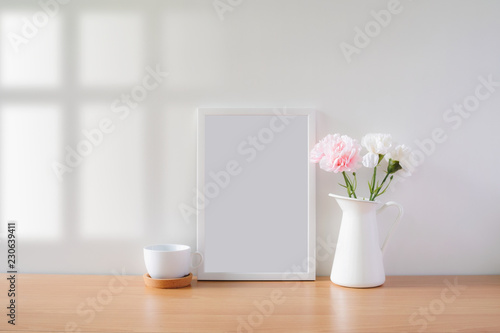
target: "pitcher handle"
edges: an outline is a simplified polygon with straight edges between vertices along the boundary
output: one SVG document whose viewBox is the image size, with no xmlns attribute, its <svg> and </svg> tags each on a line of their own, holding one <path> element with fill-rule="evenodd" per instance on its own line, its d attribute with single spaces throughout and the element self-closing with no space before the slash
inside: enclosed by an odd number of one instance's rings
<svg viewBox="0 0 500 333">
<path fill-rule="evenodd" d="M 390 206 L 395 206 L 398 208 L 399 212 L 388 233 L 385 239 L 381 248 L 383 254 L 388 241 L 391 237 L 395 230 L 395 228 L 400 221 L 403 214 L 403 207 L 398 203 L 393 201 L 389 201 L 377 210 L 377 214 L 382 211 L 386 208 Z"/>
</svg>

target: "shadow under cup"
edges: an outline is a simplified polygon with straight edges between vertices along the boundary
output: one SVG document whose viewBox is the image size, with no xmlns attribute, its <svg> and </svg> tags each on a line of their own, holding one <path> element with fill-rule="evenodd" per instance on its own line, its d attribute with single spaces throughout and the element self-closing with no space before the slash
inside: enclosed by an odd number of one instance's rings
<svg viewBox="0 0 500 333">
<path fill-rule="evenodd" d="M 170 244 L 161 244 L 159 245 L 152 245 L 144 247 L 144 258 L 146 267 L 149 274 L 153 279 L 170 279 L 181 278 L 189 274 L 192 268 L 198 267 L 201 263 L 203 258 L 200 252 L 191 253 L 191 249 L 188 245 Z M 196 266 L 192 266 L 192 255 L 196 254 L 200 256 L 200 263 Z"/>
</svg>

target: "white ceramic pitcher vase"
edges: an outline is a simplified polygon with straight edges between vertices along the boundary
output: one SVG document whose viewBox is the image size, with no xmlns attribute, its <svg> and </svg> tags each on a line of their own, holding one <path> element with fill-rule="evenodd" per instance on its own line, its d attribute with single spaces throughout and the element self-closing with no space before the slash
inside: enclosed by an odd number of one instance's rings
<svg viewBox="0 0 500 333">
<path fill-rule="evenodd" d="M 343 212 L 340 230 L 336 248 L 335 256 L 331 274 L 331 281 L 336 284 L 347 287 L 360 288 L 368 288 L 382 285 L 385 281 L 385 274 L 383 262 L 383 253 L 388 241 L 400 220 L 403 213 L 403 209 L 401 205 L 395 202 L 391 201 L 384 204 L 377 202 L 329 194 L 331 197 L 335 198 Z M 381 247 L 379 243 L 379 238 L 376 214 L 390 206 L 396 206 L 399 210 L 398 215 L 392 225 Z"/>
</svg>

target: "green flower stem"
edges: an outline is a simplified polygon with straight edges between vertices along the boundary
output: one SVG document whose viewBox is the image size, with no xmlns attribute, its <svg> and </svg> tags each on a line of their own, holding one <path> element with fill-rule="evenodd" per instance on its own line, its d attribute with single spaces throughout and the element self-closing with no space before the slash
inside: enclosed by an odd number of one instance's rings
<svg viewBox="0 0 500 333">
<path fill-rule="evenodd" d="M 354 186 L 350 179 L 345 172 L 344 170 L 342 173 L 343 174 L 346 185 L 344 186 L 347 190 L 349 197 L 353 197 L 357 199 L 357 197 L 355 193 L 355 190 L 357 186 L 357 182 L 356 175 L 357 174 L 353 173 L 354 179 Z"/>
<path fill-rule="evenodd" d="M 371 195 L 370 201 L 374 201 L 377 196 L 381 195 L 385 192 L 392 181 L 393 177 L 392 176 L 389 183 L 386 187 L 380 194 L 380 192 L 383 187 L 384 184 L 390 174 L 388 173 L 386 173 L 386 175 L 383 180 L 381 184 L 377 188 Z"/>
<path fill-rule="evenodd" d="M 385 188 L 381 193 L 377 194 L 377 196 L 379 196 L 385 193 L 388 188 L 390 185 L 393 179 L 393 176 L 391 176 L 389 182 Z"/>
<path fill-rule="evenodd" d="M 382 190 L 384 184 L 389 176 L 394 173 L 401 168 L 399 162 L 391 160 L 390 158 L 386 174 L 380 186 L 376 180 L 377 168 L 380 164 L 385 155 L 379 154 L 379 159 L 377 164 L 374 168 L 371 184 L 369 181 L 370 201 L 375 201 L 376 197 L 382 195 L 387 189 L 392 181 L 393 177 L 391 176 L 389 184 Z"/>
<path fill-rule="evenodd" d="M 357 173 L 353 172 L 354 182 L 354 186 L 353 191 L 354 189 L 353 193 L 357 188 L 357 181 L 356 174 Z"/>
<path fill-rule="evenodd" d="M 377 166 L 375 166 L 374 169 L 372 179 L 371 185 L 369 182 L 370 197 L 370 201 L 373 201 L 373 192 L 374 194 L 376 180 Z"/>
</svg>

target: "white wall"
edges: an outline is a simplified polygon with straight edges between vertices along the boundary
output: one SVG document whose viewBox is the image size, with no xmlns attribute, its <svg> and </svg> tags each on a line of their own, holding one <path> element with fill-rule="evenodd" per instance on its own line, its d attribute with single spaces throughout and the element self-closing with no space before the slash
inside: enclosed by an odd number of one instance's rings
<svg viewBox="0 0 500 333">
<path fill-rule="evenodd" d="M 36 1 L 5 1 L 0 4 L 0 218 L 3 239 L 8 219 L 18 219 L 19 272 L 108 274 L 115 270 L 135 274 L 143 274 L 142 245 L 171 242 L 196 246 L 196 218 L 183 219 L 178 205 L 192 202 L 196 180 L 196 108 L 201 107 L 315 107 L 318 111 L 318 139 L 329 133 L 340 132 L 360 139 L 366 132 L 384 132 L 422 152 L 417 142 L 429 141 L 434 130 L 441 127 L 447 138 L 424 154 L 413 176 L 397 184 L 381 199 L 398 201 L 405 207 L 405 215 L 386 252 L 385 263 L 387 274 L 500 274 L 500 213 L 496 205 L 500 188 L 497 127 L 500 122 L 500 86 L 482 100 L 476 110 L 462 118 L 443 119 L 449 108 L 472 99 L 481 76 L 500 83 L 499 1 L 400 1 L 400 12 L 348 61 L 339 47 L 343 42 L 354 45 L 355 27 L 364 28 L 373 18 L 370 12 L 385 9 L 390 1 L 274 1 L 246 0 L 219 15 L 211 1 L 74 1 L 60 6 L 46 24 L 38 17 L 40 29 L 21 42 L 17 53 L 9 40 L 14 32 L 22 37 L 23 17 L 30 19 L 42 8 Z M 343 193 L 338 175 L 317 171 L 317 232 L 319 244 L 334 243 L 338 234 L 341 212 L 328 193 Z M 52 169 L 54 160 L 63 163 L 66 145 L 75 148 L 84 138 L 81 129 L 94 130 L 105 117 L 113 128 L 81 163 L 59 181 Z M 127 115 L 123 108 L 114 113 L 111 104 L 123 94 L 130 94 L 156 64 L 170 75 Z M 334 251 L 327 246 L 319 251 L 318 275 L 329 275 Z M 381 217 L 381 232 L 386 231 L 392 211 Z"/>
</svg>

